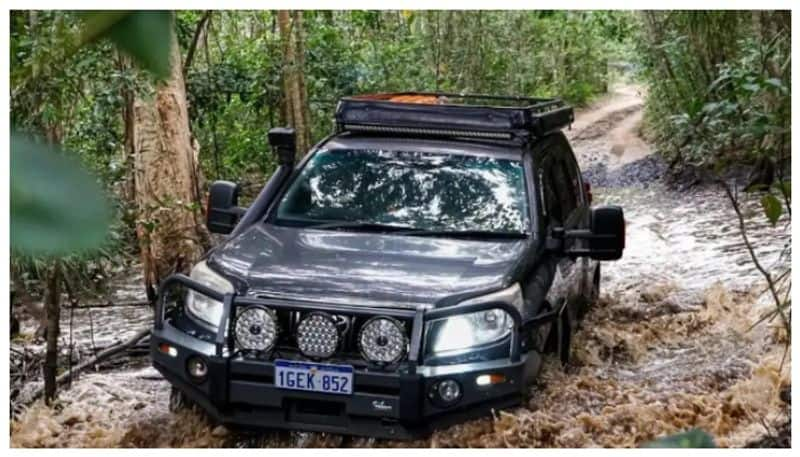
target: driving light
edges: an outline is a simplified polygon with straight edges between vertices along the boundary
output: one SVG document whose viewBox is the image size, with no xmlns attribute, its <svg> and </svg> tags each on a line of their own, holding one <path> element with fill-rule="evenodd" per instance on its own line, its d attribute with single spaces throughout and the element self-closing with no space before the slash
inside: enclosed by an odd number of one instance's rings
<svg viewBox="0 0 800 457">
<path fill-rule="evenodd" d="M 300 323 L 297 328 L 297 344 L 302 353 L 307 356 L 317 358 L 327 358 L 334 354 L 339 344 L 339 335 L 336 323 L 330 315 L 320 312 L 312 312 L 305 317 Z"/>
<path fill-rule="evenodd" d="M 358 340 L 362 355 L 367 360 L 371 362 L 388 364 L 398 362 L 404 355 L 406 351 L 408 343 L 406 336 L 401 323 L 393 319 L 386 317 L 374 317 L 369 320 L 362 326 Z"/>
<path fill-rule="evenodd" d="M 222 314 L 223 303 L 213 299 L 189 288 L 186 298 L 186 308 L 191 315 L 215 328 L 219 327 Z M 204 260 L 195 265 L 190 274 L 191 279 L 196 281 L 223 294 L 234 293 L 234 286 L 227 280 L 209 268 Z"/>
<path fill-rule="evenodd" d="M 278 328 L 276 317 L 274 311 L 261 306 L 249 306 L 239 313 L 236 319 L 234 331 L 236 342 L 241 349 L 257 351 L 268 351 L 274 346 L 277 338 Z"/>
</svg>

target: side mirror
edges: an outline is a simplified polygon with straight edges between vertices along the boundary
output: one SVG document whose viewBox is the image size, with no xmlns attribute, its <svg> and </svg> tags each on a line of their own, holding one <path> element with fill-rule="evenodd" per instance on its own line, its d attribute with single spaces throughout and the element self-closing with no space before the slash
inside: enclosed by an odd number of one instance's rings
<svg viewBox="0 0 800 457">
<path fill-rule="evenodd" d="M 555 228 L 546 241 L 546 249 L 573 257 L 587 256 L 596 260 L 617 260 L 621 258 L 625 245 L 625 224 L 623 210 L 618 206 L 603 206 L 590 209 L 590 229 L 573 229 Z"/>
<path fill-rule="evenodd" d="M 238 200 L 240 188 L 238 184 L 227 181 L 216 181 L 211 184 L 208 197 L 207 220 L 207 226 L 210 232 L 221 234 L 228 234 L 232 232 L 241 216 L 245 213 L 245 209 L 238 206 Z"/>
<path fill-rule="evenodd" d="M 589 239 L 589 255 L 592 259 L 599 260 L 616 260 L 622 257 L 622 254 L 625 247 L 625 223 L 623 209 L 619 206 L 603 206 L 591 209 L 591 229 L 592 235 Z"/>
<path fill-rule="evenodd" d="M 296 138 L 295 129 L 291 128 L 276 127 L 269 130 L 268 133 L 268 142 L 273 147 L 278 158 L 279 165 L 285 165 L 292 166 L 294 165 L 296 150 Z"/>
</svg>

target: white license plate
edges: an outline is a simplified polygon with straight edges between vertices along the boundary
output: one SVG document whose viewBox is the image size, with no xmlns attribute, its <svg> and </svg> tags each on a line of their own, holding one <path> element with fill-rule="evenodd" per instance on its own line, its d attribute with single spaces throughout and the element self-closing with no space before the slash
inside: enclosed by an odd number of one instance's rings
<svg viewBox="0 0 800 457">
<path fill-rule="evenodd" d="M 352 394 L 353 380 L 353 367 L 349 365 L 338 365 L 282 360 L 275 360 L 275 383 L 276 387 L 287 389 L 349 395 Z"/>
</svg>

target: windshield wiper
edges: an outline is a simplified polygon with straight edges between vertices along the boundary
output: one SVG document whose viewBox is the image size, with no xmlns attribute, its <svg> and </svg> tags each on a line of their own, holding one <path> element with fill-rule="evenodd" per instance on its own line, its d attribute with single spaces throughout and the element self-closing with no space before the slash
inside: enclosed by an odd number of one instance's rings
<svg viewBox="0 0 800 457">
<path fill-rule="evenodd" d="M 441 237 L 464 238 L 480 238 L 503 239 L 522 239 L 527 238 L 528 234 L 519 232 L 499 232 L 480 230 L 462 230 L 464 231 L 432 230 L 418 229 L 397 233 L 401 235 L 418 236 Z"/>
<path fill-rule="evenodd" d="M 351 229 L 368 231 L 383 232 L 413 231 L 417 229 L 407 226 L 383 224 L 359 221 L 337 221 L 335 222 L 327 222 L 308 226 L 305 228 L 322 229 Z"/>
</svg>

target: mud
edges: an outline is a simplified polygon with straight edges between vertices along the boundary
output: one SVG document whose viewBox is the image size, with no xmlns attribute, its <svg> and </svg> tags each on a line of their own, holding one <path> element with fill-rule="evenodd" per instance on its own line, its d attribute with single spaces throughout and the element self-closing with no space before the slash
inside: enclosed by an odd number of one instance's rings
<svg viewBox="0 0 800 457">
<path fill-rule="evenodd" d="M 718 188 L 697 185 L 688 191 L 677 191 L 663 183 L 664 164 L 652 155 L 638 134 L 641 109 L 640 89 L 626 86 L 579 115 L 570 136 L 598 202 L 622 204 L 627 214 L 627 248 L 622 261 L 603 264 L 601 299 L 590 309 L 574 339 L 570 363 L 565 368 L 550 357 L 524 406 L 495 412 L 493 416 L 444 429 L 421 441 L 399 442 L 310 433 L 266 432 L 252 435 L 212 424 L 200 413 L 167 411 L 169 385 L 142 359 L 124 369 L 84 375 L 63 392 L 55 409 L 35 404 L 11 422 L 11 444 L 15 447 L 148 447 L 152 446 L 229 447 L 635 447 L 659 436 L 698 427 L 713 435 L 718 445 L 731 447 L 789 445 L 788 420 L 791 359 L 784 352 L 785 333 L 776 319 L 753 326 L 773 306 L 764 290 L 765 283 L 751 265 L 729 204 Z M 790 241 L 790 218 L 784 217 L 774 228 L 763 219 L 757 196 L 743 196 L 743 208 L 754 247 L 762 262 L 774 272 L 791 265 L 784 249 Z M 121 312 L 100 316 L 98 339 L 109 340 L 120 337 L 114 329 L 137 330 L 147 316 Z M 87 346 L 86 317 L 80 316 L 73 335 L 81 348 Z"/>
</svg>

